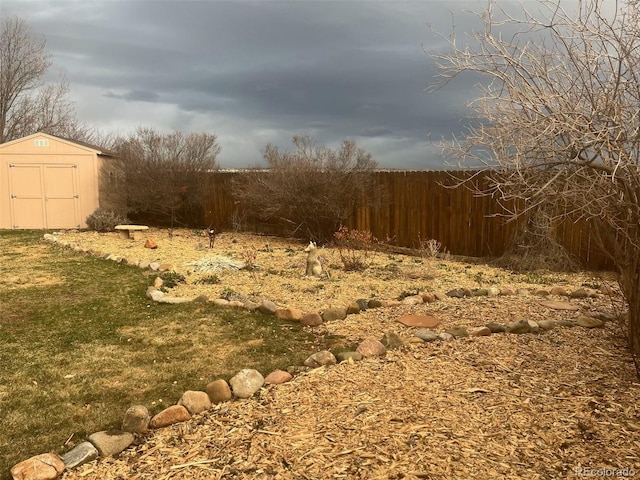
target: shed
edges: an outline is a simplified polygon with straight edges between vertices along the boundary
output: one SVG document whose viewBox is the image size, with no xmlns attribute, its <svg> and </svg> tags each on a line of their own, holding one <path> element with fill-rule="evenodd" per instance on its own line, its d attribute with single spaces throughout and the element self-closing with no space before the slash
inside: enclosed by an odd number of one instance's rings
<svg viewBox="0 0 640 480">
<path fill-rule="evenodd" d="M 93 145 L 43 133 L 38 133 L 0 144 L 0 229 L 55 229 L 86 228 L 86 219 L 100 204 L 100 172 L 104 161 L 109 158 L 115 158 L 113 154 Z"/>
</svg>

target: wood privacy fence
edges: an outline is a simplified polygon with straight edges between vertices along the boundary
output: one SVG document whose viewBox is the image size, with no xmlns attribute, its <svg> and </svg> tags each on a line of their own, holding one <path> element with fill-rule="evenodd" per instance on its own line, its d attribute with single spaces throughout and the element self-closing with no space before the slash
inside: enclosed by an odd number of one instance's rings
<svg viewBox="0 0 640 480">
<path fill-rule="evenodd" d="M 346 224 L 350 228 L 370 231 L 375 237 L 400 247 L 417 248 L 423 240 L 435 239 L 452 254 L 477 257 L 497 257 L 504 253 L 512 240 L 519 224 L 511 220 L 496 199 L 490 196 L 477 194 L 478 188 L 486 184 L 486 175 L 480 174 L 469 180 L 472 174 L 468 172 L 426 171 L 379 171 L 375 173 L 376 182 L 386 190 L 385 202 L 379 207 L 358 207 Z M 244 209 L 241 202 L 233 196 L 232 185 L 235 178 L 252 173 L 245 171 L 212 173 L 210 181 L 210 189 L 205 202 L 205 223 L 222 230 L 238 230 L 277 235 L 287 234 L 281 226 L 262 222 Z M 586 267 L 596 269 L 611 268 L 611 263 L 596 247 L 588 221 L 572 221 L 566 220 L 556 227 L 556 239 L 578 260 Z"/>
</svg>

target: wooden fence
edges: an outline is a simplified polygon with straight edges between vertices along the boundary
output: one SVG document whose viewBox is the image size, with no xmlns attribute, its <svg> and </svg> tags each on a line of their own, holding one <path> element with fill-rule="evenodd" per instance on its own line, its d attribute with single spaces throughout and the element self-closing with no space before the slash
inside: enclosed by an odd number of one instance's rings
<svg viewBox="0 0 640 480">
<path fill-rule="evenodd" d="M 389 239 L 393 245 L 411 248 L 419 247 L 421 241 L 437 239 L 451 254 L 478 257 L 496 257 L 505 252 L 518 227 L 517 222 L 511 221 L 496 200 L 490 196 L 477 194 L 477 188 L 487 181 L 485 175 L 478 175 L 465 184 L 463 180 L 468 180 L 471 174 L 466 172 L 426 171 L 380 171 L 375 173 L 377 183 L 383 186 L 386 196 L 382 206 L 374 208 L 357 208 L 347 223 L 348 227 L 361 230 L 369 230 L 377 238 L 383 240 Z M 249 212 L 244 211 L 241 203 L 232 194 L 232 184 L 235 178 L 249 173 L 240 172 L 217 172 L 211 175 L 210 192 L 206 198 L 205 213 L 205 223 L 224 230 L 233 229 L 278 235 L 285 235 L 284 230 L 280 226 L 261 222 Z M 571 222 L 567 220 L 556 227 L 556 238 L 575 258 L 588 268 L 598 269 L 611 268 L 610 262 L 599 250 L 594 243 L 588 222 L 584 221 Z"/>
</svg>

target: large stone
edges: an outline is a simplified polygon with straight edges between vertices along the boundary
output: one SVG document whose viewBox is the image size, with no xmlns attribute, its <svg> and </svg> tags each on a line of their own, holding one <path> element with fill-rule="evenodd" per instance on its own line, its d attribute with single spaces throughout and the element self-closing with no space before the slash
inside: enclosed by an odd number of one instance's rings
<svg viewBox="0 0 640 480">
<path fill-rule="evenodd" d="M 553 286 L 555 287 L 551 288 L 550 293 L 551 295 L 562 296 L 568 296 L 568 292 L 565 287 L 561 286 Z"/>
<path fill-rule="evenodd" d="M 500 289 L 499 289 L 496 287 L 490 287 L 488 288 L 487 289 L 487 296 L 492 297 L 498 296 L 500 293 Z"/>
<path fill-rule="evenodd" d="M 424 303 L 434 303 L 436 300 L 435 295 L 431 292 L 426 292 L 421 294 L 423 302 Z"/>
<path fill-rule="evenodd" d="M 358 306 L 360 311 L 366 311 L 369 305 L 369 300 L 367 299 L 358 299 L 357 298 L 356 303 Z"/>
<path fill-rule="evenodd" d="M 478 327 L 474 328 L 469 331 L 469 335 L 474 337 L 485 336 L 490 336 L 492 333 L 490 328 L 486 326 L 481 326 L 483 327 Z"/>
<path fill-rule="evenodd" d="M 182 396 L 178 402 L 178 405 L 182 405 L 188 410 L 191 415 L 194 415 L 203 412 L 211 407 L 211 401 L 207 393 L 203 391 L 195 391 L 189 390 L 184 392 Z"/>
<path fill-rule="evenodd" d="M 375 308 L 379 308 L 383 306 L 383 302 L 377 299 L 370 299 L 367 303 L 367 307 L 371 309 Z"/>
<path fill-rule="evenodd" d="M 369 337 L 359 344 L 356 350 L 360 353 L 366 358 L 370 357 L 383 356 L 386 354 L 386 348 L 380 341 L 373 337 Z"/>
<path fill-rule="evenodd" d="M 390 331 L 385 333 L 381 341 L 382 344 L 389 350 L 396 349 L 403 345 L 403 341 L 401 337 L 394 332 Z"/>
<path fill-rule="evenodd" d="M 73 469 L 79 466 L 94 460 L 99 457 L 99 452 L 92 443 L 86 441 L 79 444 L 61 457 L 67 471 Z"/>
<path fill-rule="evenodd" d="M 540 329 L 546 331 L 552 330 L 556 325 L 555 321 L 551 319 L 542 319 L 544 320 L 539 320 L 537 323 Z"/>
<path fill-rule="evenodd" d="M 10 472 L 14 480 L 54 480 L 63 473 L 65 466 L 62 460 L 56 455 L 52 453 L 47 453 L 34 456 L 17 464 L 11 468 Z"/>
<path fill-rule="evenodd" d="M 596 297 L 597 296 L 597 292 L 595 290 L 587 288 L 580 288 L 571 292 L 570 293 L 570 297 L 579 299 L 584 298 Z"/>
<path fill-rule="evenodd" d="M 462 326 L 456 326 L 450 328 L 446 330 L 446 333 L 448 333 L 456 338 L 465 337 L 469 335 L 466 327 Z"/>
<path fill-rule="evenodd" d="M 352 351 L 346 351 L 342 352 L 339 352 L 336 356 L 337 361 L 340 362 L 352 360 L 353 361 L 359 361 L 363 359 L 363 357 L 361 353 Z"/>
<path fill-rule="evenodd" d="M 158 244 L 157 243 L 153 238 L 150 237 L 146 239 L 144 246 L 144 248 L 152 249 L 156 249 L 158 248 Z"/>
<path fill-rule="evenodd" d="M 360 313 L 360 307 L 358 303 L 356 302 L 352 302 L 347 306 L 346 311 L 347 315 L 351 315 Z"/>
<path fill-rule="evenodd" d="M 239 398 L 249 398 L 261 388 L 264 384 L 264 378 L 256 369 L 243 369 L 230 379 L 229 383 L 230 383 L 233 394 Z"/>
<path fill-rule="evenodd" d="M 135 405 L 128 408 L 124 416 L 122 426 L 122 431 L 141 434 L 147 432 L 150 420 L 150 415 L 148 409 L 143 405 Z"/>
<path fill-rule="evenodd" d="M 231 400 L 232 398 L 232 393 L 230 388 L 227 382 L 223 379 L 219 379 L 214 381 L 207 384 L 205 390 L 209 397 L 211 402 L 215 404 Z"/>
<path fill-rule="evenodd" d="M 263 300 L 258 309 L 261 313 L 269 315 L 275 315 L 275 314 L 278 309 L 277 305 L 273 302 L 268 300 Z"/>
<path fill-rule="evenodd" d="M 328 322 L 345 319 L 347 315 L 346 308 L 336 307 L 334 308 L 330 308 L 322 312 L 322 318 L 324 322 Z"/>
<path fill-rule="evenodd" d="M 400 323 L 406 326 L 411 327 L 417 327 L 434 328 L 440 324 L 438 319 L 430 315 L 419 315 L 407 314 L 409 315 L 404 315 L 397 320 Z"/>
<path fill-rule="evenodd" d="M 556 325 L 562 327 L 567 327 L 571 328 L 576 326 L 576 324 L 572 321 L 564 319 L 560 319 L 555 321 Z"/>
<path fill-rule="evenodd" d="M 439 339 L 446 342 L 452 341 L 456 338 L 454 336 L 449 333 L 445 332 L 443 332 L 438 335 L 438 337 Z"/>
<path fill-rule="evenodd" d="M 151 419 L 150 424 L 150 428 L 155 429 L 162 428 L 174 424 L 187 421 L 191 418 L 191 416 L 186 408 L 181 405 L 173 405 L 160 412 Z"/>
<path fill-rule="evenodd" d="M 326 365 L 335 365 L 337 362 L 336 357 L 329 351 L 322 351 L 314 354 L 309 357 L 304 361 L 304 365 L 313 368 L 315 368 Z"/>
<path fill-rule="evenodd" d="M 492 332 L 490 333 L 501 333 L 505 332 L 506 328 L 506 327 L 500 324 L 494 323 L 490 323 L 485 326 Z"/>
<path fill-rule="evenodd" d="M 438 339 L 438 334 L 435 332 L 427 328 L 419 328 L 414 334 L 415 337 L 419 338 L 425 342 L 432 342 Z"/>
<path fill-rule="evenodd" d="M 153 285 L 156 289 L 160 289 L 164 284 L 164 280 L 159 276 L 154 279 Z"/>
<path fill-rule="evenodd" d="M 302 315 L 300 321 L 303 325 L 313 327 L 321 325 L 323 322 L 322 317 L 316 312 L 309 312 L 311 313 L 306 313 Z"/>
<path fill-rule="evenodd" d="M 102 431 L 91 434 L 88 439 L 97 449 L 101 457 L 109 457 L 117 454 L 123 451 L 133 442 L 134 438 L 132 433 L 119 430 L 111 430 L 109 431 Z"/>
<path fill-rule="evenodd" d="M 424 303 L 423 299 L 421 295 L 413 295 L 405 297 L 401 301 L 401 303 L 407 305 L 416 305 Z"/>
<path fill-rule="evenodd" d="M 264 380 L 265 384 L 281 384 L 289 381 L 294 377 L 290 373 L 282 370 L 275 370 L 266 376 Z"/>
<path fill-rule="evenodd" d="M 544 301 L 540 302 L 540 305 L 544 306 L 551 309 L 559 310 L 576 311 L 580 308 L 576 305 L 566 301 L 554 301 L 548 300 L 550 301 Z"/>
<path fill-rule="evenodd" d="M 221 298 L 217 298 L 213 300 L 212 303 L 214 306 L 223 307 L 228 307 L 230 302 L 226 299 Z"/>
<path fill-rule="evenodd" d="M 604 322 L 596 318 L 591 317 L 584 315 L 580 315 L 575 321 L 576 324 L 585 328 L 602 328 L 606 325 Z"/>
<path fill-rule="evenodd" d="M 516 321 L 507 326 L 506 331 L 507 333 L 518 334 L 523 334 L 531 332 L 531 327 L 528 320 L 524 319 Z"/>
<path fill-rule="evenodd" d="M 292 307 L 287 307 L 285 308 L 278 308 L 275 313 L 276 318 L 281 320 L 296 321 L 300 321 L 303 315 L 302 311 L 296 308 Z"/>
<path fill-rule="evenodd" d="M 529 325 L 531 334 L 532 333 L 539 333 L 540 329 L 540 328 L 537 322 L 532 320 L 528 320 Z"/>
</svg>

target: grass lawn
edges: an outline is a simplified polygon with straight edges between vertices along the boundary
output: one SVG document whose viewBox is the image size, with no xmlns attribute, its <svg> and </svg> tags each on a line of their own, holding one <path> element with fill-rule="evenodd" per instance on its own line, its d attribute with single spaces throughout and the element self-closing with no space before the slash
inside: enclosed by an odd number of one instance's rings
<svg viewBox="0 0 640 480">
<path fill-rule="evenodd" d="M 0 231 L 0 440 L 0 479 L 10 478 L 9 469 L 16 463 L 33 455 L 51 451 L 62 454 L 94 432 L 120 426 L 124 412 L 131 404 L 144 404 L 154 413 L 176 402 L 185 390 L 203 390 L 207 382 L 220 378 L 228 379 L 243 368 L 256 368 L 265 375 L 274 369 L 301 364 L 308 355 L 325 348 L 335 350 L 342 346 L 341 338 L 318 338 L 302 330 L 299 324 L 279 321 L 273 317 L 199 304 L 170 305 L 153 303 L 146 298 L 145 291 L 154 276 L 137 268 L 78 254 L 41 240 L 44 232 Z"/>
</svg>

